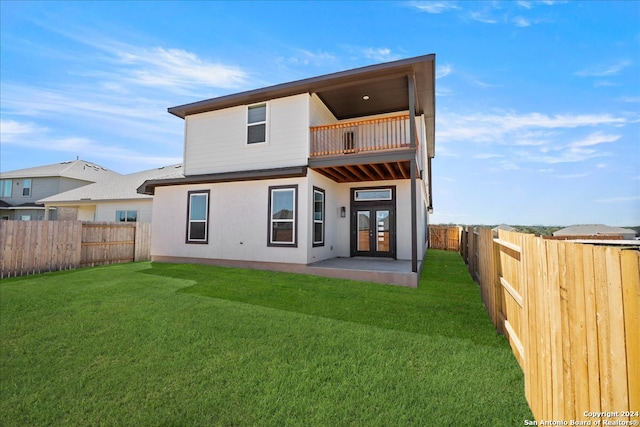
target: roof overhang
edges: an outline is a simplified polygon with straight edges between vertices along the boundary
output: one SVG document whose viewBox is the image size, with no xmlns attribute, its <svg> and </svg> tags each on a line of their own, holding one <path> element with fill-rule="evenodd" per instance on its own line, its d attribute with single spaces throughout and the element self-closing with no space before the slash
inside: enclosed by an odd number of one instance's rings
<svg viewBox="0 0 640 427">
<path fill-rule="evenodd" d="M 145 181 L 136 191 L 141 194 L 154 195 L 156 187 L 180 185 L 206 184 L 226 182 L 252 181 L 259 180 L 289 178 L 302 177 L 307 175 L 307 165 L 302 166 L 268 169 L 230 172 L 210 174 L 194 175 L 186 177 L 163 179 L 154 179 Z"/>
<path fill-rule="evenodd" d="M 427 149 L 429 157 L 433 157 L 435 121 L 435 53 L 411 58 L 368 66 L 238 93 L 169 108 L 168 112 L 183 119 L 191 115 L 306 93 L 315 94 L 321 99 L 338 120 L 409 110 L 408 78 L 413 78 L 415 83 L 415 99 L 414 106 L 416 115 L 424 115 L 427 132 Z"/>
</svg>

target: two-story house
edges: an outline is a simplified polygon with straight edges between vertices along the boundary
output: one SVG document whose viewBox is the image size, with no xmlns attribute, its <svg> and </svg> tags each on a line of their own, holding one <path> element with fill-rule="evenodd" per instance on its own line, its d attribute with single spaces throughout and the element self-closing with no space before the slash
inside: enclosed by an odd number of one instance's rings
<svg viewBox="0 0 640 427">
<path fill-rule="evenodd" d="M 56 194 L 98 182 L 109 181 L 119 176 L 119 174 L 96 164 L 79 159 L 70 161 L 0 173 L 0 215 L 1 219 L 24 220 L 63 219 L 80 219 L 93 220 L 93 217 L 89 218 L 82 209 L 74 208 L 64 208 L 47 210 L 40 200 Z"/>
<path fill-rule="evenodd" d="M 369 66 L 178 106 L 167 111 L 185 120 L 184 177 L 145 182 L 137 191 L 154 195 L 151 254 L 154 261 L 198 262 L 258 268 L 318 273 L 316 267 L 320 261 L 338 258 L 390 259 L 405 260 L 410 278 L 405 284 L 415 287 L 426 248 L 428 216 L 432 209 L 431 160 L 434 156 L 435 87 L 435 54 Z"/>
</svg>

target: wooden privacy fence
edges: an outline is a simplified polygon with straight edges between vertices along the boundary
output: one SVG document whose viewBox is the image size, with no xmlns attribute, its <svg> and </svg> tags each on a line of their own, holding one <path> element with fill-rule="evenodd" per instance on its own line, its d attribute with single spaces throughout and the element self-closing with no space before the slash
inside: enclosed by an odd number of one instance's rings
<svg viewBox="0 0 640 427">
<path fill-rule="evenodd" d="M 461 227 L 457 226 L 447 226 L 429 225 L 428 231 L 429 241 L 429 248 L 435 249 L 450 250 L 459 252 L 460 248 L 460 243 Z"/>
<path fill-rule="evenodd" d="M 0 265 L 2 278 L 60 270 L 73 269 L 79 267 L 148 260 L 150 259 L 150 223 L 118 223 L 67 221 L 0 221 Z"/>
<path fill-rule="evenodd" d="M 497 330 L 504 332 L 524 373 L 526 397 L 537 421 L 557 420 L 563 423 L 553 425 L 577 425 L 581 421 L 591 421 L 592 425 L 607 425 L 603 422 L 640 421 L 636 414 L 640 411 L 640 251 L 544 239 L 515 232 L 499 231 L 496 239 L 489 228 L 469 228 L 462 231 L 461 253 L 471 274 L 480 286 L 483 301 Z M 638 425 L 622 423 L 609 425 Z"/>
</svg>

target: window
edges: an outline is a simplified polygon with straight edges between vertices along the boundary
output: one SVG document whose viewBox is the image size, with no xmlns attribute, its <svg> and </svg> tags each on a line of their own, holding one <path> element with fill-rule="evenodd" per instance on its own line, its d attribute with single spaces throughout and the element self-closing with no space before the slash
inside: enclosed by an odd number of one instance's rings
<svg viewBox="0 0 640 427">
<path fill-rule="evenodd" d="M 355 190 L 354 195 L 354 201 L 362 201 L 385 200 L 392 200 L 392 193 L 391 189 L 370 189 L 368 190 Z"/>
<path fill-rule="evenodd" d="M 24 197 L 30 197 L 31 195 L 31 179 L 24 179 L 23 181 L 23 185 L 22 194 Z"/>
<path fill-rule="evenodd" d="M 137 211 L 135 210 L 117 210 L 116 213 L 116 222 L 136 222 L 137 220 Z"/>
<path fill-rule="evenodd" d="M 297 185 L 293 186 L 285 186 L 269 187 L 269 218 L 268 241 L 268 246 L 297 246 Z"/>
<path fill-rule="evenodd" d="M 207 189 L 206 191 L 192 191 L 188 192 L 187 230 L 186 243 L 208 243 L 209 202 L 209 197 L 210 193 Z"/>
<path fill-rule="evenodd" d="M 248 106 L 247 125 L 247 144 L 265 143 L 267 134 L 266 129 L 267 105 L 265 103 L 257 105 Z"/>
<path fill-rule="evenodd" d="M 11 179 L 7 179 L 2 181 L 2 185 L 0 188 L 0 196 L 3 197 L 11 197 L 12 191 L 12 181 Z"/>
<path fill-rule="evenodd" d="M 314 187 L 313 194 L 314 194 L 313 203 L 313 246 L 324 246 L 325 224 L 325 193 L 322 189 Z"/>
</svg>

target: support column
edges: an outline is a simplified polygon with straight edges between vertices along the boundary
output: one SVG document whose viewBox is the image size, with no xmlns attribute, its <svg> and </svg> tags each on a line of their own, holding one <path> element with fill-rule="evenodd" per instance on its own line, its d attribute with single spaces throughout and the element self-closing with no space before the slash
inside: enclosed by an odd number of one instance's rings
<svg viewBox="0 0 640 427">
<path fill-rule="evenodd" d="M 412 272 L 418 273 L 418 262 L 417 258 L 418 254 L 417 233 L 417 185 L 416 181 L 417 177 L 417 159 L 414 157 L 410 162 L 411 197 L 411 250 Z M 408 92 L 410 119 L 410 147 L 415 148 L 417 143 L 416 139 L 415 106 L 415 83 L 413 75 L 408 75 Z M 416 154 L 417 157 L 417 149 Z"/>
</svg>

